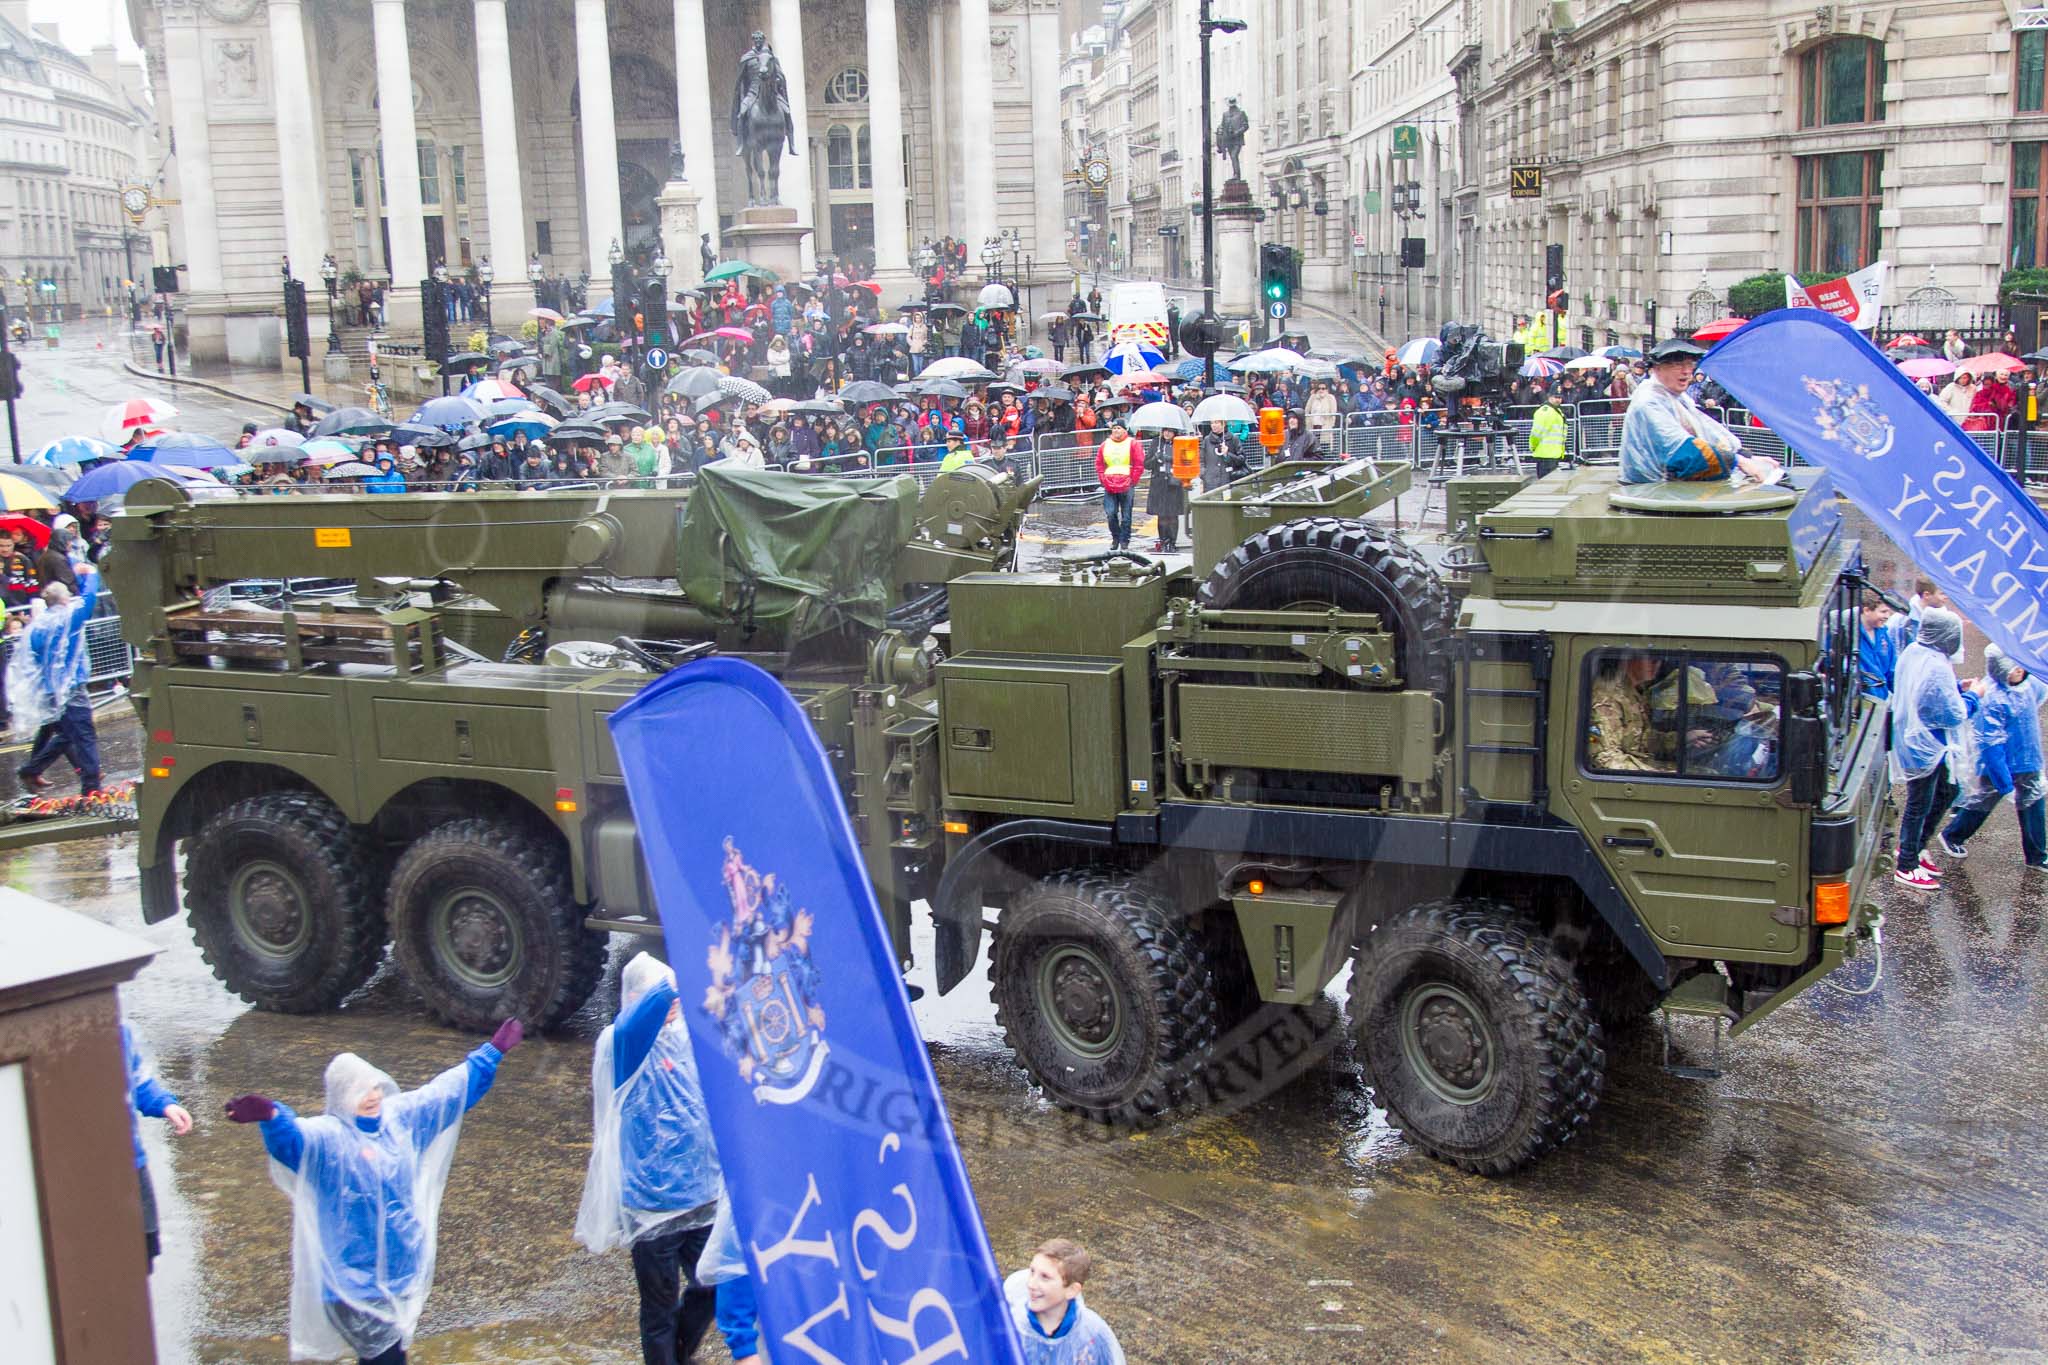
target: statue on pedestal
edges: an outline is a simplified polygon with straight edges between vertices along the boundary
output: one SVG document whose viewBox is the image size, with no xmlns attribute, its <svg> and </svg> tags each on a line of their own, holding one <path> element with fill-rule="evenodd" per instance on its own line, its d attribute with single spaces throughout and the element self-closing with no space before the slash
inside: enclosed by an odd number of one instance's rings
<svg viewBox="0 0 2048 1365">
<path fill-rule="evenodd" d="M 731 125 L 736 144 L 734 153 L 742 159 L 747 173 L 749 207 L 779 203 L 779 162 L 785 150 L 795 156 L 795 137 L 786 76 L 762 32 L 753 32 L 751 46 L 739 59 L 731 113 Z"/>
<path fill-rule="evenodd" d="M 1242 180 L 1241 156 L 1249 126 L 1249 119 L 1240 107 L 1236 98 L 1231 98 L 1215 132 L 1215 145 L 1218 153 L 1229 158 L 1231 165 L 1231 180 Z"/>
</svg>

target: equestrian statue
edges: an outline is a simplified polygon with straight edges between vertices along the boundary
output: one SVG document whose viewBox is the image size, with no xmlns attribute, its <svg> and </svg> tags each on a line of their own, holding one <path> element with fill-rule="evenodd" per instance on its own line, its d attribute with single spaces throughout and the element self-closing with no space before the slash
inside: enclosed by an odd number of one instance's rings
<svg viewBox="0 0 2048 1365">
<path fill-rule="evenodd" d="M 749 50 L 740 57 L 731 110 L 731 127 L 735 142 L 735 154 L 741 158 L 747 174 L 749 207 L 779 204 L 780 160 L 786 147 L 790 156 L 796 156 L 796 140 L 785 73 L 762 32 L 754 32 Z"/>
</svg>

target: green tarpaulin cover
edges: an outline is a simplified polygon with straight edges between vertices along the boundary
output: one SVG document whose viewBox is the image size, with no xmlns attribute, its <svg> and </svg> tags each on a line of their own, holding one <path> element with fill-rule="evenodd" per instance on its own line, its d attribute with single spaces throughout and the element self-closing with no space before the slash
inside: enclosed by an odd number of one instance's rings
<svg viewBox="0 0 2048 1365">
<path fill-rule="evenodd" d="M 913 536 L 920 489 L 912 477 L 857 482 L 712 464 L 700 469 L 685 512 L 678 542 L 678 583 L 693 604 L 729 622 L 782 635 L 789 645 L 852 623 L 879 630 L 892 603 L 892 566 L 896 554 Z"/>
</svg>

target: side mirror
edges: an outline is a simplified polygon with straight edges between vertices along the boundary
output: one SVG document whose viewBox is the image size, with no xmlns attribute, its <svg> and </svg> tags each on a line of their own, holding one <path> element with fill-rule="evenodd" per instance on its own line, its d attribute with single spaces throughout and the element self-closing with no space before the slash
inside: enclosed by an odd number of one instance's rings
<svg viewBox="0 0 2048 1365">
<path fill-rule="evenodd" d="M 1800 805 L 1814 805 L 1825 791 L 1827 742 L 1825 725 L 1821 715 L 1822 683 L 1818 675 L 1811 672 L 1796 672 L 1785 678 L 1785 733 L 1784 754 L 1788 770 L 1791 800 Z"/>
</svg>

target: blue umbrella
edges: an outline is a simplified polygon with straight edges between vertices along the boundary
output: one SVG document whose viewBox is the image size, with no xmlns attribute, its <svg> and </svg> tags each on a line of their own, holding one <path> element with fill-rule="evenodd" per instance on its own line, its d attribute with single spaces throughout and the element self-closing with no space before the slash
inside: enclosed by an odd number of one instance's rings
<svg viewBox="0 0 2048 1365">
<path fill-rule="evenodd" d="M 1121 374 L 1127 370 L 1140 371 L 1153 369 L 1163 363 L 1163 356 L 1157 351 L 1135 342 L 1124 342 L 1112 348 L 1104 357 L 1102 362 L 1112 373 Z"/>
<path fill-rule="evenodd" d="M 456 430 L 486 415 L 483 406 L 471 399 L 458 396 L 444 396 L 427 400 L 409 420 L 414 424 Z"/>
<path fill-rule="evenodd" d="M 72 436 L 50 442 L 29 454 L 24 460 L 24 464 L 48 466 L 81 464 L 94 461 L 118 458 L 118 448 L 107 442 L 86 436 Z"/>
<path fill-rule="evenodd" d="M 132 460 L 142 460 L 193 468 L 212 468 L 244 464 L 242 457 L 215 439 L 191 433 L 173 433 L 160 435 L 134 447 L 128 456 Z"/>
<path fill-rule="evenodd" d="M 164 478 L 180 484 L 206 484 L 215 482 L 202 471 L 173 465 L 160 465 L 150 461 L 127 460 L 105 463 L 84 474 L 64 491 L 63 498 L 71 502 L 101 502 L 147 478 Z"/>
<path fill-rule="evenodd" d="M 584 310 L 584 316 L 599 316 L 607 318 L 614 318 L 614 300 L 607 298 Z"/>
<path fill-rule="evenodd" d="M 532 439 L 544 439 L 557 425 L 556 421 L 537 411 L 530 411 L 517 414 L 492 423 L 488 429 L 492 436 L 510 437 L 522 431 Z"/>
<path fill-rule="evenodd" d="M 1184 382 L 1203 378 L 1207 371 L 1207 362 L 1202 359 L 1187 359 L 1178 363 L 1174 368 L 1175 375 Z"/>
</svg>

